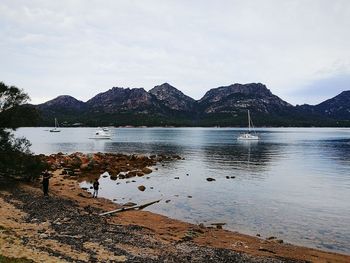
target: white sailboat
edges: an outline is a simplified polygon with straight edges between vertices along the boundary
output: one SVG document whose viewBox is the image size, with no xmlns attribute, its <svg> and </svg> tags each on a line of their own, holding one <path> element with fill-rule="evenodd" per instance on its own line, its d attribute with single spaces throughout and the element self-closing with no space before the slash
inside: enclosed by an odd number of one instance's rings
<svg viewBox="0 0 350 263">
<path fill-rule="evenodd" d="M 239 140 L 259 140 L 259 139 L 258 135 L 256 135 L 252 121 L 250 116 L 250 112 L 248 109 L 248 132 L 242 134 L 236 139 Z M 251 132 L 252 130 L 254 134 L 251 134 Z"/>
<path fill-rule="evenodd" d="M 48 130 L 51 132 L 59 132 L 62 131 L 58 129 L 59 125 L 57 120 L 55 117 L 55 128 Z"/>
</svg>

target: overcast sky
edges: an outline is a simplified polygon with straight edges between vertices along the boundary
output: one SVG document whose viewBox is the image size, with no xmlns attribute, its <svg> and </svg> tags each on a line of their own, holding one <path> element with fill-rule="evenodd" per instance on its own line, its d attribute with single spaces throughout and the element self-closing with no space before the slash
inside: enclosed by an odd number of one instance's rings
<svg viewBox="0 0 350 263">
<path fill-rule="evenodd" d="M 208 89 L 235 83 L 262 82 L 275 94 L 293 104 L 316 104 L 345 90 L 350 90 L 350 0 L 344 0 L 278 0 L 250 1 L 218 0 L 214 1 L 174 0 L 122 1 L 54 0 L 32 1 L 0 0 L 0 81 L 23 88 L 32 97 L 32 103 L 40 103 L 63 94 L 71 95 L 83 101 L 114 86 L 135 88 L 142 87 L 147 90 L 166 81 L 194 99 L 200 99 Z"/>
</svg>

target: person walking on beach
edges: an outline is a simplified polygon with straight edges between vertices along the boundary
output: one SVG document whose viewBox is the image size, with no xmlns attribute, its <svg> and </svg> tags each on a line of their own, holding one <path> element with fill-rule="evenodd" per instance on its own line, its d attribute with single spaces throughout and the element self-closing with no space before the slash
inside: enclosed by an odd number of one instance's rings
<svg viewBox="0 0 350 263">
<path fill-rule="evenodd" d="M 43 174 L 42 185 L 43 183 L 43 188 L 44 196 L 48 196 L 49 182 L 49 180 L 51 176 L 48 170 L 45 170 Z"/>
<path fill-rule="evenodd" d="M 93 194 L 93 198 L 97 198 L 98 193 L 99 185 L 98 179 L 96 177 L 94 184 L 93 182 L 93 187 L 94 191 Z"/>
</svg>

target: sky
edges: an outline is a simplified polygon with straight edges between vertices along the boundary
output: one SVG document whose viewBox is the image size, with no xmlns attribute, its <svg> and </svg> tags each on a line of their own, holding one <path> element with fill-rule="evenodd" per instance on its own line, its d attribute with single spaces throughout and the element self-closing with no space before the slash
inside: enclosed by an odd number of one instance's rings
<svg viewBox="0 0 350 263">
<path fill-rule="evenodd" d="M 69 0 L 31 0 L 0 0 L 0 81 L 24 89 L 30 96 L 34 104 L 42 103 L 59 95 L 69 95 L 84 101 L 113 87 L 144 88 L 148 91 L 155 86 L 167 82 L 193 98 L 199 99 L 210 89 L 235 83 L 262 82 L 275 94 L 291 104 L 317 104 L 346 90 L 350 90 L 350 0 L 240 0 L 197 0 Z"/>
</svg>

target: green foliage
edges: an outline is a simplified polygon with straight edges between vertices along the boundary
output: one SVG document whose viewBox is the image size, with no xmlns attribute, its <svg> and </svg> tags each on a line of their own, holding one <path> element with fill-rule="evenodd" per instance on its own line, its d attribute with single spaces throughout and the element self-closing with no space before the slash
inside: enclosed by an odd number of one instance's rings
<svg viewBox="0 0 350 263">
<path fill-rule="evenodd" d="M 21 90 L 13 86 L 9 87 L 4 84 L 5 83 L 0 82 L 0 176 L 5 176 L 20 177 L 24 179 L 30 179 L 40 174 L 40 173 L 45 166 L 38 157 L 32 155 L 29 149 L 30 143 L 26 138 L 15 138 L 12 132 L 16 128 L 25 122 L 32 123 L 37 118 L 37 114 L 34 110 L 30 110 L 19 106 L 29 100 L 29 96 Z"/>
</svg>

